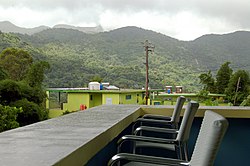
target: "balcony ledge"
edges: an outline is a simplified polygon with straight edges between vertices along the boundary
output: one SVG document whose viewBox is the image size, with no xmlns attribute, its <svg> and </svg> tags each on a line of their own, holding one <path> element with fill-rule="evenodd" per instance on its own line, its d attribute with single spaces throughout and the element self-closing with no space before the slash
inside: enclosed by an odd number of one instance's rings
<svg viewBox="0 0 250 166">
<path fill-rule="evenodd" d="M 0 133 L 0 165 L 16 165 L 37 166 L 58 165 L 62 166 L 75 165 L 84 165 L 97 153 L 115 138 L 137 118 L 146 113 L 154 113 L 168 115 L 172 115 L 173 106 L 150 106 L 128 105 L 103 105 L 85 110 L 41 122 Z M 212 111 L 221 112 L 225 117 L 250 118 L 250 107 L 201 107 L 198 112 L 197 116 L 203 116 L 204 111 L 208 109 Z"/>
</svg>

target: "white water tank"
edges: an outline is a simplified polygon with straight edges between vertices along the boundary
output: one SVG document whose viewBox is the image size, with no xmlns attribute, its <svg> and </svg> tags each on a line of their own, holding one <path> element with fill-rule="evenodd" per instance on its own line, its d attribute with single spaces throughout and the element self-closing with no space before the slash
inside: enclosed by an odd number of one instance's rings
<svg viewBox="0 0 250 166">
<path fill-rule="evenodd" d="M 89 90 L 100 90 L 100 83 L 98 82 L 90 82 L 89 85 Z"/>
</svg>

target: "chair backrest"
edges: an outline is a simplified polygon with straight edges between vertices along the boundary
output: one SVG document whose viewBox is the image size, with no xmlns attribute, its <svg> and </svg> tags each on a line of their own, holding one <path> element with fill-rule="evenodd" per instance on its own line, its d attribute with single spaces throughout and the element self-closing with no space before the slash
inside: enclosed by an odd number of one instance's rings
<svg viewBox="0 0 250 166">
<path fill-rule="evenodd" d="M 194 101 L 190 101 L 186 107 L 183 117 L 178 134 L 177 135 L 176 140 L 182 142 L 186 142 L 188 141 L 190 132 L 194 117 L 198 109 L 199 105 L 199 103 Z"/>
<path fill-rule="evenodd" d="M 172 115 L 171 120 L 174 124 L 178 124 L 180 120 L 180 114 L 185 101 L 186 100 L 184 96 L 181 96 L 177 98 L 176 104 Z"/>
<path fill-rule="evenodd" d="M 222 140 L 226 131 L 228 127 L 228 122 L 225 118 L 218 114 L 211 111 L 206 111 L 204 117 L 198 137 L 195 146 L 190 162 L 191 166 L 212 166 L 214 163 L 215 158 Z"/>
</svg>

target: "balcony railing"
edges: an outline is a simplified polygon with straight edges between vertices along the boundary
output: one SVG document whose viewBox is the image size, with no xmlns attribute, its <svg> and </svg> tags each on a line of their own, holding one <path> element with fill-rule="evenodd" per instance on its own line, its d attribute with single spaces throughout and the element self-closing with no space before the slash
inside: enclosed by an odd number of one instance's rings
<svg viewBox="0 0 250 166">
<path fill-rule="evenodd" d="M 116 153 L 116 142 L 120 135 L 129 133 L 131 124 L 135 119 L 144 114 L 149 113 L 168 115 L 172 115 L 173 106 L 149 106 L 127 105 L 103 105 L 74 113 L 73 113 L 56 118 L 0 133 L 0 165 L 14 165 L 39 166 L 56 165 L 65 166 L 72 165 L 76 166 L 89 165 L 105 165 L 112 155 Z M 235 165 L 243 165 L 247 163 L 249 154 L 250 144 L 250 107 L 204 107 L 199 109 L 193 126 L 189 145 L 191 150 L 197 136 L 201 119 L 205 110 L 212 110 L 221 114 L 229 119 L 229 128 L 224 139 L 216 160 L 215 165 Z"/>
</svg>

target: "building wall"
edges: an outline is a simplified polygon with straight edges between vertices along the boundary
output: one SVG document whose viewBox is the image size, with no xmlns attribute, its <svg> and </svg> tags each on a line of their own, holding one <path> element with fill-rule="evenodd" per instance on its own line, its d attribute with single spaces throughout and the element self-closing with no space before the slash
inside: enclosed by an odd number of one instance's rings
<svg viewBox="0 0 250 166">
<path fill-rule="evenodd" d="M 109 104 L 107 105 L 112 104 L 120 104 L 120 99 L 119 94 L 115 94 L 107 93 L 108 94 L 103 93 L 102 96 L 102 103 L 105 104 Z"/>
<path fill-rule="evenodd" d="M 102 105 L 102 94 L 100 93 L 90 93 L 89 107 L 88 108 L 94 107 L 97 106 Z"/>
<path fill-rule="evenodd" d="M 46 99 L 46 109 L 49 109 L 50 108 L 49 99 L 49 93 L 50 95 L 49 91 L 46 91 L 47 98 Z"/>
<path fill-rule="evenodd" d="M 89 102 L 90 104 L 89 97 L 90 95 L 87 93 L 68 93 L 67 102 L 68 103 L 64 103 L 63 108 L 63 110 L 75 111 L 80 109 L 80 105 L 83 104 L 87 106 L 88 109 L 90 105 Z"/>
<path fill-rule="evenodd" d="M 120 93 L 111 93 L 113 92 L 108 93 L 84 92 L 78 92 L 80 93 L 72 92 L 73 93 L 68 92 L 67 101 L 67 103 L 64 103 L 63 106 L 63 110 L 75 111 L 80 109 L 80 105 L 83 104 L 87 106 L 87 108 L 89 108 L 97 106 L 104 104 L 142 104 L 142 101 L 143 93 L 136 92 Z"/>
<path fill-rule="evenodd" d="M 123 93 L 125 94 L 120 94 L 120 104 L 137 104 L 137 93 Z"/>
</svg>

